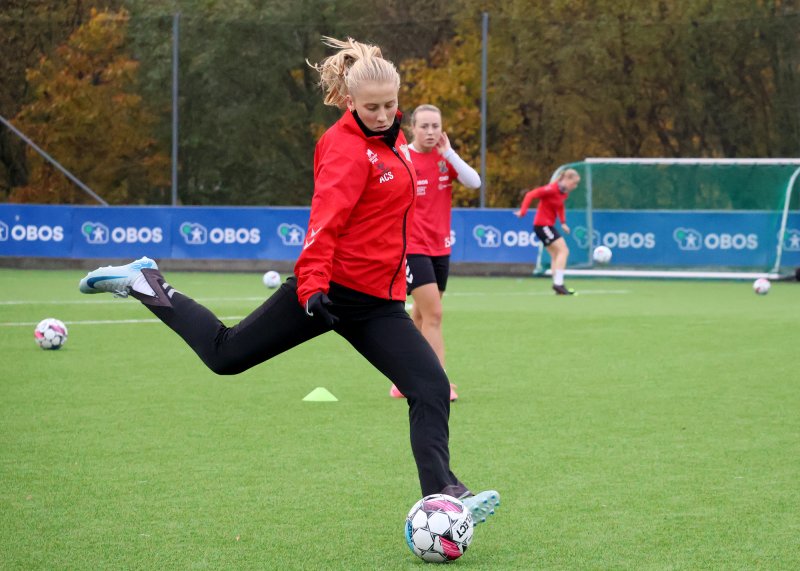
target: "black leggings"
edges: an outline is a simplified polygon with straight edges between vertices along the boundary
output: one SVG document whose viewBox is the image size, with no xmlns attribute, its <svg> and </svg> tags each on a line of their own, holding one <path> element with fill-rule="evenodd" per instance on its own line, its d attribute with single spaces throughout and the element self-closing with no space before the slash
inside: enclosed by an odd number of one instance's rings
<svg viewBox="0 0 800 571">
<path fill-rule="evenodd" d="M 446 487 L 466 490 L 451 471 L 449 465 L 449 381 L 434 352 L 406 312 L 403 302 L 379 299 L 332 283 L 328 296 L 333 303 L 329 310 L 340 319 L 332 329 L 344 338 L 373 365 L 394 383 L 408 400 L 411 446 L 417 466 L 423 496 L 442 492 Z M 235 326 L 227 327 L 208 309 L 164 283 L 160 274 L 157 282 L 170 294 L 172 307 L 145 304 L 157 317 L 182 337 L 212 371 L 224 375 L 240 373 L 310 339 L 332 330 L 320 320 L 308 316 L 298 302 L 295 277 L 291 277 L 272 296 Z"/>
</svg>

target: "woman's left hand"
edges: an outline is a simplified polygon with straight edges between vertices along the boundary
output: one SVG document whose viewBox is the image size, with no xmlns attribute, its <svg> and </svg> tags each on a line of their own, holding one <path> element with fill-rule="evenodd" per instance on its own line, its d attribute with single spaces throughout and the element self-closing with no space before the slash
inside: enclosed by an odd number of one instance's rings
<svg viewBox="0 0 800 571">
<path fill-rule="evenodd" d="M 568 225 L 562 223 L 561 227 L 566 234 L 570 234 L 571 232 L 571 231 Z"/>
<path fill-rule="evenodd" d="M 436 147 L 439 154 L 443 155 L 451 149 L 451 145 L 448 137 L 446 133 L 442 131 L 442 134 L 438 142 Z"/>
</svg>

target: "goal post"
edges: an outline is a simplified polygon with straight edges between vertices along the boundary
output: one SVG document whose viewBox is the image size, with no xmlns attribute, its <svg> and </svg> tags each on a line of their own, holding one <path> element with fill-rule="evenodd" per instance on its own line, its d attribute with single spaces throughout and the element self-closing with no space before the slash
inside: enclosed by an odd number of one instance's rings
<svg viewBox="0 0 800 571">
<path fill-rule="evenodd" d="M 583 180 L 567 201 L 568 221 L 573 233 L 565 237 L 571 251 L 568 273 L 623 275 L 648 275 L 668 277 L 727 277 L 744 278 L 756 276 L 777 277 L 782 271 L 800 265 L 800 220 L 798 190 L 800 175 L 800 158 L 742 159 L 682 158 L 588 158 L 583 161 L 561 165 L 553 174 L 552 181 L 566 168 L 576 169 Z M 599 267 L 592 262 L 592 251 L 599 243 L 610 247 L 614 254 L 611 265 Z"/>
</svg>

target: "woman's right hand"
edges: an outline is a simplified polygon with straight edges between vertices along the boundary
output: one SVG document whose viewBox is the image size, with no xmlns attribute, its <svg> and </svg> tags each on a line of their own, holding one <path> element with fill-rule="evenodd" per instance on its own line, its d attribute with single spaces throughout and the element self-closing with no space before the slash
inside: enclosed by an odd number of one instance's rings
<svg viewBox="0 0 800 571">
<path fill-rule="evenodd" d="M 308 299 L 305 305 L 305 310 L 307 315 L 324 322 L 327 326 L 332 327 L 339 321 L 339 318 L 330 312 L 329 307 L 333 304 L 324 292 L 317 292 Z"/>
</svg>

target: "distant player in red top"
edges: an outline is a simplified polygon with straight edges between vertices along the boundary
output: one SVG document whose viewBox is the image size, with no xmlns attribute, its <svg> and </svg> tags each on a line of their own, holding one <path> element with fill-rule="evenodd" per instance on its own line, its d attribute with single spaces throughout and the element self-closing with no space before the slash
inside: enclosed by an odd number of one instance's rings
<svg viewBox="0 0 800 571">
<path fill-rule="evenodd" d="M 415 212 L 410 232 L 407 253 L 407 278 L 408 292 L 414 299 L 412 314 L 413 321 L 433 348 L 442 366 L 446 366 L 442 325 L 443 311 L 441 299 L 447 285 L 451 247 L 451 225 L 452 181 L 457 180 L 466 187 L 473 189 L 478 188 L 481 183 L 478 173 L 459 157 L 451 146 L 447 135 L 442 129 L 442 117 L 439 109 L 429 103 L 416 107 L 411 117 L 412 141 L 409 148 L 417 179 Z M 393 385 L 389 394 L 399 399 L 404 395 Z M 458 397 L 451 383 L 450 400 L 455 401 Z"/>
<path fill-rule="evenodd" d="M 534 231 L 550 255 L 554 290 L 557 295 L 573 295 L 575 291 L 564 286 L 564 270 L 566 266 L 569 253 L 568 246 L 555 227 L 556 217 L 560 220 L 562 229 L 569 235 L 570 229 L 566 223 L 564 203 L 568 196 L 578 185 L 580 181 L 580 176 L 573 168 L 562 171 L 557 180 L 544 186 L 536 188 L 526 193 L 520 209 L 514 213 L 520 218 L 525 215 L 530 204 L 535 199 L 540 199 L 533 224 Z"/>
</svg>

